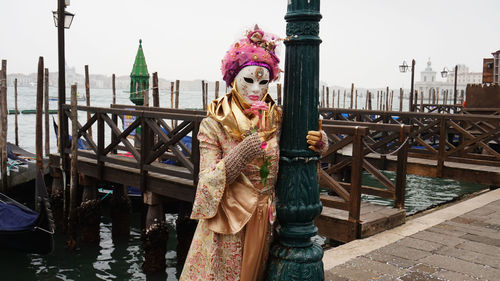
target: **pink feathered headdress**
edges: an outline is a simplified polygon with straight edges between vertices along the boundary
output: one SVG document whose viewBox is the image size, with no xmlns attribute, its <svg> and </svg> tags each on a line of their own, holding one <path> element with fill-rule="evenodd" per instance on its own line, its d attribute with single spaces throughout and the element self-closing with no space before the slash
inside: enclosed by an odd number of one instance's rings
<svg viewBox="0 0 500 281">
<path fill-rule="evenodd" d="M 245 67 L 245 66 L 254 65 L 265 67 L 269 70 L 271 81 L 278 80 L 280 73 L 279 64 L 280 60 L 275 53 L 276 46 L 276 42 L 281 41 L 277 37 L 271 34 L 265 33 L 256 25 L 253 30 L 249 30 L 244 38 L 233 44 L 226 54 L 222 61 L 222 65 L 221 70 L 223 75 L 223 79 L 226 83 L 230 87 L 234 79 L 241 69 Z"/>
</svg>

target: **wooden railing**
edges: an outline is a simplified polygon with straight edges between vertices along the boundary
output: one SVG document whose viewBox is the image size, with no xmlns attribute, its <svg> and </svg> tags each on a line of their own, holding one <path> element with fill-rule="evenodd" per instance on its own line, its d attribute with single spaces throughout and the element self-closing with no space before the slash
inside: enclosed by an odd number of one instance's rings
<svg viewBox="0 0 500 281">
<path fill-rule="evenodd" d="M 149 172 L 153 172 L 192 180 L 196 185 L 199 169 L 199 146 L 196 136 L 199 129 L 199 124 L 206 114 L 195 111 L 162 109 L 146 107 L 122 106 L 114 106 L 114 108 L 106 108 L 78 106 L 77 110 L 90 113 L 90 118 L 84 125 L 78 124 L 78 138 L 83 137 L 88 144 L 90 150 L 78 150 L 78 156 L 95 159 L 99 171 L 98 178 L 102 180 L 104 163 L 110 163 L 141 170 L 141 190 L 145 190 Z M 90 136 L 87 130 L 97 123 L 97 143 Z M 131 124 L 125 128 L 119 124 L 118 119 L 123 119 L 125 115 L 131 117 Z M 192 146 L 191 150 L 182 139 L 188 135 L 192 136 Z M 169 159 L 175 161 L 176 165 L 163 165 L 158 162 Z M 128 157 L 116 157 L 116 153 L 121 151 L 128 152 Z M 70 117 L 70 106 L 63 105 L 66 117 Z M 105 133 L 106 129 L 111 132 L 111 138 L 106 138 Z M 69 153 L 71 148 L 66 148 L 65 152 Z"/>
<path fill-rule="evenodd" d="M 454 114 L 462 112 L 463 107 L 460 105 L 439 104 L 438 104 L 419 104 L 415 105 L 416 112 L 429 113 L 443 113 Z"/>
<path fill-rule="evenodd" d="M 398 112 L 338 109 L 320 109 L 323 118 L 353 122 L 367 122 L 377 124 L 408 124 L 414 127 L 410 134 L 409 144 L 410 142 L 409 157 L 432 159 L 437 161 L 437 176 L 441 176 L 445 161 L 500 167 L 500 154 L 494 149 L 500 145 L 500 116 L 465 114 L 408 113 L 404 112 Z"/>
<path fill-rule="evenodd" d="M 349 221 L 359 223 L 360 219 L 361 189 L 362 166 L 363 162 L 362 146 L 363 138 L 367 132 L 367 127 L 351 126 L 341 126 L 324 124 L 323 129 L 328 135 L 332 142 L 327 153 L 322 160 L 332 155 L 337 151 L 352 145 L 352 156 L 351 158 L 331 166 L 326 169 L 319 169 L 320 185 L 328 187 L 330 191 L 335 192 L 339 198 L 333 198 L 325 195 L 321 195 L 321 200 L 324 205 L 330 207 L 349 211 Z M 350 182 L 342 182 L 334 179 L 331 175 L 339 170 L 349 166 L 351 167 L 351 173 Z"/>
<path fill-rule="evenodd" d="M 373 176 L 384 188 L 373 187 L 359 184 L 360 194 L 368 194 L 394 200 L 394 206 L 397 208 L 404 208 L 404 198 L 406 182 L 406 172 L 409 134 L 412 126 L 404 125 L 382 124 L 374 124 L 365 122 L 361 122 L 330 120 L 323 121 L 325 131 L 329 137 L 331 145 L 326 155 L 322 158 L 322 162 L 329 165 L 327 168 L 321 171 L 322 184 L 328 186 L 331 190 L 340 195 L 346 192 L 338 187 L 343 187 L 349 190 L 350 184 L 335 181 L 331 175 L 336 174 L 351 163 L 355 163 L 360 160 L 360 173 L 364 170 Z M 395 155 L 398 162 L 396 178 L 394 183 L 379 170 L 372 165 L 365 157 L 369 154 L 383 158 L 389 155 Z M 357 135 L 346 135 L 344 133 L 330 129 L 352 127 L 357 128 L 364 128 L 359 141 L 356 140 Z M 356 170 L 351 171 L 351 186 L 353 180 L 360 181 L 362 177 L 358 172 L 356 165 Z M 352 155 L 347 151 L 337 154 L 340 149 L 344 148 L 352 142 Z M 330 206 L 342 209 L 346 208 L 340 204 L 334 204 L 337 202 L 324 202 Z M 357 186 L 357 182 L 353 183 Z"/>
</svg>

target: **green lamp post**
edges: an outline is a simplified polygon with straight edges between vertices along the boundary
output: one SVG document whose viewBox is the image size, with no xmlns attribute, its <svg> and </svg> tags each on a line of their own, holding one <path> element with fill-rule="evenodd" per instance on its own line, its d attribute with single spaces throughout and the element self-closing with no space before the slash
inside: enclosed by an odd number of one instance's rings
<svg viewBox="0 0 500 281">
<path fill-rule="evenodd" d="M 321 214 L 322 207 L 319 197 L 317 170 L 319 157 L 316 153 L 308 149 L 306 138 L 308 130 L 318 130 L 319 56 L 319 45 L 322 41 L 319 37 L 319 22 L 321 18 L 319 0 L 288 0 L 288 8 L 285 18 L 287 22 L 286 33 L 291 39 L 285 42 L 286 48 L 284 90 L 284 112 L 280 145 L 280 167 L 276 189 L 277 203 L 277 213 L 279 225 L 277 238 L 275 243 L 271 248 L 267 276 L 267 280 L 324 280 L 324 272 L 322 260 L 323 252 L 321 246 L 312 242 L 311 238 L 317 234 L 317 228 L 314 224 L 314 219 Z"/>
<path fill-rule="evenodd" d="M 134 104 L 139 106 L 144 104 L 144 94 L 148 95 L 149 83 L 149 75 L 145 58 L 144 53 L 142 47 L 142 41 L 140 38 L 139 42 L 139 46 L 131 74 L 130 94 L 129 98 Z"/>
</svg>

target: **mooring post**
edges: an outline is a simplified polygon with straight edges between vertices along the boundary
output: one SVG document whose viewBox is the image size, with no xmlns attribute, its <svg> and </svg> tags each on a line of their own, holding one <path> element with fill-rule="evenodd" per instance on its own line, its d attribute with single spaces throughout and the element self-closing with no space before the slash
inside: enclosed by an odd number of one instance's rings
<svg viewBox="0 0 500 281">
<path fill-rule="evenodd" d="M 205 85 L 205 105 L 208 109 L 208 84 L 210 83 L 206 82 Z"/>
<path fill-rule="evenodd" d="M 44 99 L 43 97 L 44 105 L 44 116 L 45 138 L 45 154 L 46 156 L 50 155 L 50 139 L 49 106 L 49 72 L 48 68 L 45 68 L 44 79 Z M 16 120 L 16 132 L 17 130 L 17 118 Z M 16 104 L 17 102 L 17 93 L 16 95 Z M 17 112 L 17 107 L 16 110 Z"/>
<path fill-rule="evenodd" d="M 112 104 L 116 104 L 116 93 L 115 78 L 115 74 L 112 74 Z"/>
<path fill-rule="evenodd" d="M 0 120 L 0 158 L 1 174 L 2 188 L 2 192 L 6 193 L 8 189 L 7 168 L 8 163 L 7 148 L 7 117 L 8 113 L 7 104 L 7 79 L 6 81 L 7 73 L 7 61 L 2 59 L 2 65 L 0 79 Z"/>
<path fill-rule="evenodd" d="M 344 90 L 343 103 L 343 107 L 345 110 L 346 102 L 346 90 Z"/>
<path fill-rule="evenodd" d="M 401 112 L 403 108 L 403 94 L 404 92 L 402 88 L 400 88 L 399 103 L 399 111 Z"/>
<path fill-rule="evenodd" d="M 78 208 L 78 218 L 80 223 L 81 233 L 81 240 L 83 243 L 98 244 L 100 241 L 100 222 L 101 212 L 100 199 L 97 198 L 97 184 L 96 179 L 91 177 L 80 174 L 79 182 L 83 187 L 82 202 Z"/>
<path fill-rule="evenodd" d="M 152 76 L 153 90 L 152 88 L 153 102 L 153 106 L 155 107 L 159 107 L 160 102 L 159 99 L 159 92 L 158 77 L 158 73 L 156 72 L 154 72 Z"/>
<path fill-rule="evenodd" d="M 111 200 L 111 205 L 112 231 L 112 237 L 113 241 L 121 240 L 126 241 L 130 238 L 130 223 L 132 207 L 130 199 L 128 195 L 128 187 L 123 185 L 119 184 L 114 186 L 113 193 Z"/>
<path fill-rule="evenodd" d="M 350 101 L 350 109 L 354 108 L 353 107 L 353 102 L 354 88 L 354 84 L 353 82 L 351 86 Z"/>
<path fill-rule="evenodd" d="M 85 88 L 86 102 L 86 106 L 90 107 L 90 90 L 89 73 L 89 69 L 88 65 L 86 65 L 84 66 L 85 70 Z M 93 139 L 92 127 L 89 127 L 88 132 L 90 138 Z M 91 114 L 88 110 L 87 112 L 87 121 L 89 121 L 91 117 Z"/>
<path fill-rule="evenodd" d="M 353 108 L 358 109 L 357 103 L 358 101 L 358 91 L 356 88 L 355 93 L 355 107 Z"/>
<path fill-rule="evenodd" d="M 168 231 L 168 227 L 166 223 L 161 198 L 157 195 L 149 191 L 143 192 L 144 203 L 148 205 L 145 229 L 143 230 L 141 235 L 142 245 L 144 252 L 144 261 L 142 265 L 143 271 L 147 273 L 155 273 L 164 272 L 166 265 L 166 260 L 165 256 L 167 248 L 167 243 L 169 234 Z"/>
<path fill-rule="evenodd" d="M 318 154 L 309 149 L 305 140 L 308 130 L 318 130 L 319 54 L 319 22 L 321 18 L 319 0 L 288 0 L 288 12 L 285 17 L 287 24 L 287 34 L 291 39 L 285 42 L 286 47 L 284 91 L 285 95 L 283 110 L 282 136 L 280 142 L 280 171 L 276 185 L 277 209 L 277 215 L 280 226 L 278 230 L 278 237 L 270 251 L 267 280 L 307 280 L 311 281 L 324 280 L 324 273 L 322 260 L 323 252 L 321 247 L 310 239 L 317 234 L 317 228 L 314 224 L 314 219 L 321 214 L 322 207 L 319 197 L 317 167 L 319 158 Z"/>
<path fill-rule="evenodd" d="M 320 106 L 322 107 L 326 107 L 327 102 L 326 104 L 325 99 L 325 87 L 323 84 L 321 94 L 321 101 Z"/>
<path fill-rule="evenodd" d="M 55 228 L 58 233 L 64 233 L 66 230 L 67 222 L 67 218 L 65 215 L 63 193 L 64 195 L 63 188 L 63 178 L 62 171 L 57 168 L 50 168 L 50 174 L 52 178 L 52 182 L 50 198 L 51 206 L 52 211 L 55 224 Z"/>
<path fill-rule="evenodd" d="M 338 89 L 337 92 L 337 107 L 340 108 L 340 89 Z"/>
<path fill-rule="evenodd" d="M 219 81 L 215 81 L 215 99 L 218 99 L 219 97 Z"/>
<path fill-rule="evenodd" d="M 18 125 L 18 113 L 19 115 L 18 108 L 18 99 L 17 82 L 17 78 L 15 78 L 14 83 L 14 88 L 15 96 L 14 94 L 15 102 L 15 142 L 16 146 L 19 146 L 19 142 Z"/>
<path fill-rule="evenodd" d="M 424 92 L 421 92 L 420 95 L 420 112 L 424 112 Z"/>
<path fill-rule="evenodd" d="M 77 86 L 72 84 L 71 89 L 71 117 L 72 129 L 70 169 L 70 200 L 68 226 L 68 248 L 72 250 L 76 247 L 77 225 L 77 214 L 76 210 L 77 204 L 78 180 L 77 160 L 78 138 L 78 125 L 77 102 Z"/>
<path fill-rule="evenodd" d="M 174 92 L 175 82 L 171 82 L 171 84 L 170 91 L 171 89 L 170 98 L 170 108 L 173 109 L 174 107 Z M 171 122 L 171 126 L 173 129 L 174 125 L 174 121 L 172 118 Z"/>
<path fill-rule="evenodd" d="M 175 83 L 175 109 L 178 109 L 179 107 L 179 96 L 180 80 L 176 80 Z M 175 120 L 174 124 L 176 128 L 177 126 L 177 120 Z"/>
<path fill-rule="evenodd" d="M 202 106 L 203 110 L 206 110 L 206 105 L 205 100 L 206 102 L 205 95 L 205 81 L 203 80 L 201 81 L 202 97 Z"/>
<path fill-rule="evenodd" d="M 36 108 L 36 114 L 35 127 L 36 125 L 35 134 L 35 144 L 36 164 L 36 168 L 37 173 L 43 171 L 43 118 L 42 114 L 43 108 L 43 96 L 44 84 L 43 86 L 44 78 L 44 62 L 43 57 L 39 57 L 38 65 L 37 80 Z M 36 193 L 35 198 L 35 205 L 37 209 L 40 205 L 40 199 Z"/>
</svg>

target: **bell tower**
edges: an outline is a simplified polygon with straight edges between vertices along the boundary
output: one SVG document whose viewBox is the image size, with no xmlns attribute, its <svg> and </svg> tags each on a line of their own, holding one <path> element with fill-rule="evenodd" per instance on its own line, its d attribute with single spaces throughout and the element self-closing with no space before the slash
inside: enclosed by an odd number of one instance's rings
<svg viewBox="0 0 500 281">
<path fill-rule="evenodd" d="M 142 38 L 139 41 L 139 46 L 131 74 L 130 94 L 129 99 L 136 105 L 144 105 L 144 95 L 149 95 L 149 78 L 150 76 L 147 69 L 147 65 L 142 47 Z"/>
</svg>

